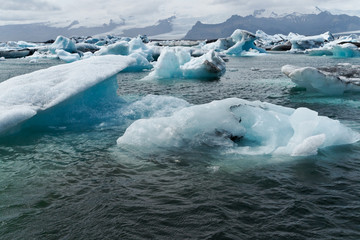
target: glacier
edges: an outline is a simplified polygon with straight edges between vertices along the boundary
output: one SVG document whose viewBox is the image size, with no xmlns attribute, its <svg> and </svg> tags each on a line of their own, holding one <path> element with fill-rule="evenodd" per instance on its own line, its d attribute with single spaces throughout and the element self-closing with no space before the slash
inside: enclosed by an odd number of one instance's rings
<svg viewBox="0 0 360 240">
<path fill-rule="evenodd" d="M 360 140 L 360 134 L 343 125 L 338 121 L 323 116 L 319 116 L 317 112 L 304 108 L 293 109 L 259 101 L 252 102 L 236 98 L 230 98 L 199 105 L 194 105 L 183 108 L 166 117 L 154 117 L 146 119 L 140 119 L 131 124 L 117 141 L 117 145 L 131 145 L 154 148 L 196 146 L 225 147 L 227 152 L 250 155 L 262 155 L 266 154 L 300 156 L 315 155 L 319 149 L 336 145 L 351 144 Z"/>
<path fill-rule="evenodd" d="M 337 95 L 342 94 L 345 92 L 360 92 L 360 66 L 348 64 L 340 64 L 330 67 L 323 67 L 319 68 L 309 67 L 298 67 L 290 65 L 286 65 L 282 67 L 281 71 L 293 81 L 297 86 L 302 87 L 311 92 L 319 92 L 326 95 Z"/>
<path fill-rule="evenodd" d="M 23 75 L 17 76 L 0 83 L 0 117 L 0 134 L 6 133 L 23 122 L 33 117 L 39 113 L 49 109 L 70 98 L 96 85 L 132 65 L 136 63 L 136 58 L 125 56 L 107 55 L 109 56 L 97 56 L 67 64 L 63 64 L 55 66 Z"/>
</svg>

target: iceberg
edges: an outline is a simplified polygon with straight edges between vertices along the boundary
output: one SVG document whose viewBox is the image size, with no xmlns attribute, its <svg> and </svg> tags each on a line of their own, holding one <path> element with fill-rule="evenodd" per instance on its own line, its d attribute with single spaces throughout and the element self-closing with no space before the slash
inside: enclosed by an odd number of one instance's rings
<svg viewBox="0 0 360 240">
<path fill-rule="evenodd" d="M 143 42 L 142 38 L 139 35 L 139 37 L 131 39 L 129 42 L 129 52 L 132 53 L 136 53 L 143 54 L 143 55 L 148 61 L 152 61 L 153 59 L 152 54 L 153 56 L 152 50 L 146 46 Z"/>
<path fill-rule="evenodd" d="M 77 51 L 75 43 L 70 39 L 66 37 L 62 36 L 58 36 L 55 41 L 49 48 L 50 52 L 54 54 L 56 54 L 56 50 L 59 49 L 61 49 L 67 52 L 72 53 L 76 53 Z"/>
<path fill-rule="evenodd" d="M 360 47 L 360 39 L 355 35 L 351 35 L 347 36 L 343 36 L 338 39 L 325 43 L 324 45 L 318 48 L 315 48 L 306 50 L 306 54 L 307 53 L 311 56 L 332 56 L 336 58 L 345 58 L 360 57 L 360 52 L 358 47 Z"/>
<path fill-rule="evenodd" d="M 25 48 L 27 49 L 20 49 L 4 50 L 0 50 L 0 57 L 7 58 L 22 58 L 27 56 L 31 56 L 35 51 L 34 49 L 29 49 Z"/>
<path fill-rule="evenodd" d="M 57 49 L 56 52 L 57 57 L 63 61 L 69 63 L 80 60 L 80 55 L 77 53 L 70 53 L 65 51 L 61 49 Z"/>
<path fill-rule="evenodd" d="M 117 145 L 134 145 L 144 147 L 170 147 L 199 146 L 204 145 L 214 147 L 224 147 L 233 153 L 244 154 L 276 154 L 296 156 L 304 156 L 317 154 L 318 149 L 336 145 L 351 144 L 360 140 L 360 134 L 343 125 L 338 121 L 323 116 L 319 116 L 317 112 L 304 108 L 293 109 L 258 101 L 252 102 L 235 98 L 231 98 L 200 105 L 195 105 L 183 108 L 166 117 L 155 117 L 148 119 L 141 119 L 134 122 L 128 127 L 123 135 L 117 139 Z"/>
<path fill-rule="evenodd" d="M 129 43 L 125 41 L 121 41 L 105 46 L 95 53 L 95 55 L 110 55 L 108 54 L 117 55 L 129 55 Z"/>
<path fill-rule="evenodd" d="M 235 45 L 235 43 L 231 37 L 227 38 L 221 38 L 213 42 L 206 44 L 203 46 L 202 47 L 203 50 L 208 51 L 213 50 L 217 52 L 221 52 L 227 50 L 233 46 Z"/>
<path fill-rule="evenodd" d="M 287 76 L 296 84 L 300 87 L 306 88 L 308 91 L 319 92 L 329 95 L 338 95 L 348 91 L 353 92 L 360 92 L 360 66 L 353 65 L 349 64 L 338 64 L 338 65 L 331 67 L 313 68 L 315 67 L 298 67 L 290 65 L 286 65 L 282 67 L 281 71 Z"/>
<path fill-rule="evenodd" d="M 255 34 L 257 38 L 255 41 L 256 46 L 263 48 L 267 50 L 279 51 L 283 51 L 290 50 L 292 44 L 288 41 L 288 37 L 282 34 L 269 35 L 265 33 L 265 32 L 261 30 L 257 30 Z"/>
<path fill-rule="evenodd" d="M 255 43 L 254 43 L 257 38 L 255 35 L 247 31 L 238 29 L 236 30 L 235 30 L 231 36 L 231 38 L 235 44 L 235 45 L 230 48 L 226 51 L 226 54 L 234 56 L 242 56 L 251 49 L 256 51 L 259 53 L 265 53 L 267 52 L 263 49 L 256 46 L 255 47 Z"/>
<path fill-rule="evenodd" d="M 93 53 L 101 49 L 97 46 L 93 44 L 82 42 L 83 43 L 78 43 L 75 45 L 78 52 L 79 51 L 84 53 L 87 52 L 91 52 Z"/>
<path fill-rule="evenodd" d="M 289 35 L 292 46 L 290 51 L 304 51 L 308 49 L 318 48 L 323 46 L 326 43 L 334 40 L 334 38 L 330 32 L 327 32 L 322 34 L 313 36 L 305 36 L 293 34 Z"/>
<path fill-rule="evenodd" d="M 37 114 L 55 106 L 60 103 L 96 85 L 121 71 L 130 65 L 136 62 L 135 58 L 122 56 L 108 55 L 110 56 L 101 56 L 93 57 L 72 63 L 59 65 L 12 78 L 0 83 L 0 134 L 8 133 L 14 127 L 31 118 Z"/>
<path fill-rule="evenodd" d="M 206 54 L 199 57 L 191 57 L 189 52 L 180 48 L 174 49 L 167 47 L 163 49 L 153 71 L 144 79 L 171 79 L 175 78 L 190 79 L 215 79 L 220 77 L 225 71 L 225 62 L 214 51 L 210 51 Z"/>
</svg>

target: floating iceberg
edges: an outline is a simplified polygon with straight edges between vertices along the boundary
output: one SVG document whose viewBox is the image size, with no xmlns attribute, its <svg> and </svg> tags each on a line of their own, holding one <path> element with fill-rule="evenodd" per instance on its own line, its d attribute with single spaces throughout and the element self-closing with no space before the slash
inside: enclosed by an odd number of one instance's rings
<svg viewBox="0 0 360 240">
<path fill-rule="evenodd" d="M 84 53 L 87 52 L 91 52 L 93 53 L 101 49 L 97 46 L 93 44 L 87 43 L 81 42 L 83 43 L 78 43 L 75 45 L 78 52 L 79 51 Z"/>
<path fill-rule="evenodd" d="M 67 52 L 72 53 L 76 53 L 77 51 L 75 43 L 70 39 L 63 36 L 58 36 L 55 41 L 49 48 L 49 49 L 51 53 L 56 54 L 56 50 L 59 49 L 61 49 Z"/>
<path fill-rule="evenodd" d="M 99 83 L 121 71 L 130 65 L 136 62 L 135 58 L 122 56 L 112 56 L 102 56 L 94 57 L 68 64 L 59 65 L 12 78 L 0 83 L 0 135 L 10 130 L 24 121 L 34 116 L 39 112 L 46 110 Z"/>
<path fill-rule="evenodd" d="M 117 55 L 129 55 L 129 43 L 125 41 L 120 41 L 115 43 L 104 47 L 95 53 L 95 55 L 110 55 L 108 54 Z"/>
<path fill-rule="evenodd" d="M 291 35 L 289 34 L 291 45 L 292 43 L 291 51 L 304 51 L 308 49 L 318 48 L 323 46 L 326 43 L 334 40 L 334 38 L 330 32 L 327 32 L 322 34 L 314 36 L 304 36 L 295 34 Z"/>
<path fill-rule="evenodd" d="M 225 63 L 214 51 L 210 51 L 206 54 L 200 57 L 191 57 L 190 53 L 180 48 L 174 49 L 166 47 L 163 50 L 153 70 L 145 79 L 171 79 L 175 78 L 192 79 L 210 79 L 219 78 L 225 71 Z"/>
<path fill-rule="evenodd" d="M 255 35 L 257 38 L 255 41 L 256 46 L 260 47 L 264 49 L 269 50 L 281 51 L 290 50 L 291 46 L 291 44 L 288 40 L 287 36 L 281 34 L 269 35 L 262 31 L 263 30 L 259 30 L 257 31 L 256 31 Z M 284 47 L 279 47 L 282 46 Z"/>
<path fill-rule="evenodd" d="M 321 116 L 316 112 L 306 108 L 292 109 L 258 101 L 252 102 L 240 99 L 232 98 L 199 105 L 185 107 L 167 117 L 156 117 L 148 119 L 141 119 L 136 121 L 128 127 L 122 137 L 118 138 L 117 144 L 121 145 L 126 144 L 135 145 L 143 147 L 176 147 L 205 145 L 210 146 L 220 146 L 230 148 L 231 152 L 242 154 L 283 154 L 295 156 L 301 156 L 317 154 L 318 149 L 335 145 L 350 144 L 360 140 L 360 135 L 335 120 Z"/>
<path fill-rule="evenodd" d="M 343 36 L 338 39 L 325 43 L 324 45 L 318 48 L 310 49 L 305 52 L 312 56 L 332 56 L 336 58 L 345 58 L 360 57 L 360 53 L 359 49 L 360 45 L 360 40 L 358 36 L 354 35 L 350 35 L 348 36 Z"/>
<path fill-rule="evenodd" d="M 356 66 L 348 64 L 339 64 L 332 67 L 312 68 L 314 67 L 298 67 L 290 65 L 286 65 L 282 67 L 281 71 L 286 75 L 296 84 L 300 87 L 306 88 L 309 91 L 322 92 L 320 93 L 331 95 L 337 94 L 341 94 L 347 91 L 360 92 L 360 66 Z"/>
<path fill-rule="evenodd" d="M 36 50 L 30 49 L 21 49 L 19 50 L 0 50 L 0 57 L 9 58 L 20 58 L 32 55 L 35 51 Z"/>
<path fill-rule="evenodd" d="M 141 54 L 137 53 L 133 53 L 128 56 L 134 58 L 136 61 L 128 66 L 124 71 L 131 72 L 139 72 L 152 69 L 153 67 L 153 65 Z"/>
<path fill-rule="evenodd" d="M 242 56 L 247 52 L 251 50 L 251 49 L 256 51 L 259 53 L 267 53 L 264 49 L 257 47 L 254 43 L 257 38 L 255 35 L 247 31 L 239 29 L 235 30 L 231 36 L 232 40 L 236 44 L 230 48 L 226 51 L 226 54 L 234 56 Z"/>
<path fill-rule="evenodd" d="M 66 52 L 66 51 L 61 49 L 57 49 L 56 52 L 57 57 L 65 62 L 69 63 L 80 60 L 80 55 L 77 53 L 72 53 Z"/>
<path fill-rule="evenodd" d="M 142 38 L 139 35 L 139 37 L 131 39 L 131 41 L 129 41 L 129 52 L 132 53 L 138 53 L 143 55 L 148 61 L 152 61 L 153 59 L 152 54 L 153 56 L 152 50 L 146 46 L 143 42 Z"/>
</svg>

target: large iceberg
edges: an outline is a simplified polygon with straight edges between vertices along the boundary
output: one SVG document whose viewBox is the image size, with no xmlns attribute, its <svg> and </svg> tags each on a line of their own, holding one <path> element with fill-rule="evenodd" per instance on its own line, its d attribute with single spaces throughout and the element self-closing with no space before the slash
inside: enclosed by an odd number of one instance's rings
<svg viewBox="0 0 360 240">
<path fill-rule="evenodd" d="M 315 68 L 313 67 L 298 67 L 290 65 L 286 65 L 282 67 L 281 71 L 286 75 L 296 84 L 300 87 L 306 88 L 309 91 L 320 92 L 324 94 L 332 95 L 337 94 L 341 94 L 347 91 L 360 92 L 360 66 L 357 66 L 349 64 L 340 64 L 330 67 Z"/>
<path fill-rule="evenodd" d="M 358 36 L 354 35 L 351 35 L 347 36 L 343 36 L 339 38 L 332 41 L 330 41 L 326 43 L 322 46 L 317 48 L 311 49 L 309 49 L 305 52 L 312 56 L 322 56 L 324 55 L 328 56 L 332 56 L 336 58 L 343 58 L 360 57 L 360 53 L 359 49 L 360 43 L 360 39 Z"/>
<path fill-rule="evenodd" d="M 68 64 L 63 64 L 12 78 L 0 83 L 0 134 L 4 133 L 40 112 L 44 111 L 97 84 L 121 71 L 130 65 L 136 63 L 135 59 L 131 57 L 108 55 L 110 56 L 102 56 L 94 57 Z"/>
<path fill-rule="evenodd" d="M 213 51 L 210 51 L 200 57 L 191 57 L 189 52 L 181 48 L 169 48 L 167 47 L 163 49 L 153 71 L 144 79 L 171 79 L 175 78 L 192 79 L 215 79 L 220 77 L 225 71 L 225 63 L 218 54 Z"/>
<path fill-rule="evenodd" d="M 301 156 L 317 154 L 318 149 L 335 145 L 350 144 L 360 140 L 360 134 L 343 125 L 338 121 L 318 115 L 315 111 L 305 108 L 292 109 L 258 101 L 252 102 L 241 99 L 232 98 L 199 105 L 185 107 L 169 116 L 137 120 L 127 128 L 125 132 L 116 142 L 120 145 L 135 145 L 143 147 L 170 147 L 199 146 L 205 145 L 213 147 L 218 146 L 225 147 L 230 152 L 242 154 L 283 154 L 295 156 Z"/>
<path fill-rule="evenodd" d="M 322 34 L 313 36 L 305 36 L 294 34 L 289 34 L 290 41 L 292 45 L 291 50 L 292 51 L 304 51 L 308 49 L 318 48 L 323 46 L 324 44 L 334 40 L 334 39 L 333 35 L 329 32 L 327 32 Z"/>
<path fill-rule="evenodd" d="M 267 50 L 280 51 L 290 50 L 291 48 L 291 44 L 288 40 L 288 36 L 286 36 L 282 34 L 269 35 L 264 32 L 265 31 L 259 30 L 257 31 L 256 31 L 255 35 L 257 38 L 255 41 L 256 46 L 260 47 Z"/>
<path fill-rule="evenodd" d="M 231 36 L 231 38 L 235 44 L 235 45 L 230 48 L 226 51 L 226 54 L 234 56 L 242 56 L 246 55 L 246 52 L 252 51 L 256 51 L 259 53 L 263 53 L 267 52 L 263 49 L 256 46 L 255 47 L 255 43 L 254 43 L 257 38 L 255 35 L 247 31 L 238 29 L 236 30 L 235 30 Z"/>
</svg>

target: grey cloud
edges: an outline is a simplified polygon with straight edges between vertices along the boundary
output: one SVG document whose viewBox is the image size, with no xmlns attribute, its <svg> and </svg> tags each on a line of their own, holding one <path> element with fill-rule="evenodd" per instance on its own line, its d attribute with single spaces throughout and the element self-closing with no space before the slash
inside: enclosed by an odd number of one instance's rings
<svg viewBox="0 0 360 240">
<path fill-rule="evenodd" d="M 39 0 L 25 0 L 27 1 L 21 0 L 10 0 L 0 4 L 0 10 L 15 10 L 38 11 L 56 11 L 60 10 L 60 8 L 45 1 Z"/>
</svg>

